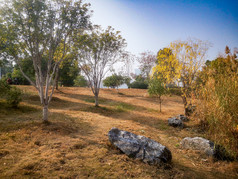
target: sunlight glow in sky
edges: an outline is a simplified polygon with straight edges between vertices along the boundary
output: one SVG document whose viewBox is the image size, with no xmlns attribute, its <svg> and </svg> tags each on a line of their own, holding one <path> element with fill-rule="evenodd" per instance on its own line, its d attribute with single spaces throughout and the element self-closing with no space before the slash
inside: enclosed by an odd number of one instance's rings
<svg viewBox="0 0 238 179">
<path fill-rule="evenodd" d="M 161 49 L 169 45 L 170 42 L 177 40 L 185 40 L 188 38 L 197 38 L 203 40 L 207 40 L 213 44 L 208 53 L 208 59 L 213 60 L 220 52 L 224 52 L 225 46 L 227 45 L 233 49 L 234 47 L 238 47 L 238 0 L 182 0 L 178 1 L 174 0 L 85 0 L 85 2 L 90 2 L 93 13 L 92 19 L 93 23 L 101 25 L 104 28 L 111 26 L 117 30 L 121 31 L 122 36 L 125 38 L 128 44 L 127 50 L 134 54 L 138 54 L 144 51 L 149 50 L 156 53 Z"/>
</svg>

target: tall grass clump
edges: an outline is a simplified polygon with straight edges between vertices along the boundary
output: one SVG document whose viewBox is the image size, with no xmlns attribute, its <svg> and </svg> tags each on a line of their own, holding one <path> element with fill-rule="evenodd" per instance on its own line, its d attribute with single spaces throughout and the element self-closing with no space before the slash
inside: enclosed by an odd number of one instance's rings
<svg viewBox="0 0 238 179">
<path fill-rule="evenodd" d="M 218 58 L 212 62 L 208 62 L 206 67 L 203 70 L 201 74 L 201 84 L 199 90 L 198 89 L 199 98 L 197 106 L 197 114 L 201 121 L 201 123 L 207 133 L 208 137 L 213 140 L 217 144 L 222 145 L 227 151 L 230 155 L 236 158 L 238 157 L 238 63 L 237 59 L 228 54 L 226 58 Z"/>
</svg>

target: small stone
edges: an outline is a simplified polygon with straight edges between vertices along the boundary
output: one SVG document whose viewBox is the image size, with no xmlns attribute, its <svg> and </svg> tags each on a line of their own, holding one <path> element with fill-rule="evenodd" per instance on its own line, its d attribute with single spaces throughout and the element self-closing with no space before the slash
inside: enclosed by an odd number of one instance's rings
<svg viewBox="0 0 238 179">
<path fill-rule="evenodd" d="M 169 118 L 168 121 L 168 123 L 170 126 L 183 128 L 184 126 L 183 121 L 182 120 L 175 117 L 171 118 Z"/>
</svg>

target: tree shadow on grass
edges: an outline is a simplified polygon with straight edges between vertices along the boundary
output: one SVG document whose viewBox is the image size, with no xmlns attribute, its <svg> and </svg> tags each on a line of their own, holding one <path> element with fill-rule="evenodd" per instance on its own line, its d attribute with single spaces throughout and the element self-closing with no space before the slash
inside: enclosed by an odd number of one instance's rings
<svg viewBox="0 0 238 179">
<path fill-rule="evenodd" d="M 171 168 L 173 168 L 171 172 L 173 173 L 173 170 L 177 171 L 177 175 L 174 176 L 174 178 L 192 178 L 196 179 L 207 178 L 214 178 L 218 179 L 229 178 L 235 178 L 234 173 L 221 172 L 217 170 L 214 170 L 208 171 L 205 169 L 203 169 L 206 168 L 206 166 L 203 166 L 204 168 L 199 167 L 195 168 L 196 167 L 191 167 L 183 165 L 183 164 L 178 161 L 174 161 L 172 165 L 173 167 Z M 190 162 L 189 162 L 191 166 L 193 165 L 190 160 Z"/>
<path fill-rule="evenodd" d="M 65 136 L 70 135 L 78 134 L 83 135 L 87 135 L 91 133 L 92 127 L 89 123 L 86 122 L 81 119 L 75 118 L 71 116 L 64 113 L 52 112 L 50 112 L 49 119 L 49 123 L 46 124 L 42 122 L 41 115 L 41 111 L 37 111 L 33 113 L 23 114 L 19 115 L 10 117 L 6 116 L 6 117 L 0 119 L 0 131 L 3 132 L 7 132 L 7 133 L 16 131 L 21 130 L 28 130 L 33 132 L 36 131 L 45 131 L 42 133 L 53 133 Z"/>
<path fill-rule="evenodd" d="M 124 108 L 121 111 L 132 110 L 138 111 L 147 110 L 147 108 L 141 106 L 135 105 L 128 103 L 116 100 L 109 99 L 107 98 L 99 97 L 99 105 L 110 107 L 118 108 L 118 110 L 119 112 L 121 107 L 122 108 Z M 78 99 L 88 103 L 94 104 L 94 97 L 89 95 L 75 94 L 65 94 L 63 95 L 69 98 Z"/>
<path fill-rule="evenodd" d="M 62 99 L 58 97 L 53 96 L 52 99 L 49 104 L 50 108 L 59 109 L 66 108 L 70 106 L 74 106 L 78 104 L 82 104 L 80 103 L 74 102 Z M 24 98 L 24 102 L 26 102 L 26 103 L 35 105 L 42 106 L 40 102 L 40 99 L 38 95 L 31 95 L 29 96 L 28 96 Z"/>
<path fill-rule="evenodd" d="M 83 119 L 76 118 L 69 115 L 62 113 L 54 112 L 52 113 L 51 113 L 48 124 L 41 123 L 40 127 L 41 127 L 43 131 L 48 132 L 56 133 L 62 135 L 71 135 L 76 134 L 83 135 L 83 136 L 91 134 L 94 129 L 95 131 L 95 127 L 91 127 L 90 123 L 83 121 Z"/>
</svg>

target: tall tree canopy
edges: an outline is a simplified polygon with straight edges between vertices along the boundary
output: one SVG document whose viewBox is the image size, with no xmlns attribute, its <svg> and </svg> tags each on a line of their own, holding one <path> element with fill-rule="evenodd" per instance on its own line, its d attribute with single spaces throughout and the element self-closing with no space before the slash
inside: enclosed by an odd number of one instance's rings
<svg viewBox="0 0 238 179">
<path fill-rule="evenodd" d="M 9 0 L 0 10 L 1 26 L 4 26 L 7 37 L 6 49 L 5 51 L 9 57 L 13 58 L 18 65 L 23 75 L 37 90 L 39 94 L 41 103 L 43 107 L 43 120 L 48 121 L 48 106 L 53 94 L 55 85 L 55 73 L 58 71 L 59 65 L 65 58 L 69 52 L 73 34 L 81 32 L 89 26 L 89 19 L 90 17 L 88 8 L 89 4 L 83 4 L 82 1 L 58 0 Z M 25 74 L 21 66 L 21 61 L 25 59 L 30 59 L 33 64 L 35 75 L 35 79 L 34 81 Z M 42 67 L 43 59 L 45 58 L 47 66 L 45 71 L 42 71 Z M 51 84 L 53 84 L 52 88 L 50 89 Z"/>
</svg>

